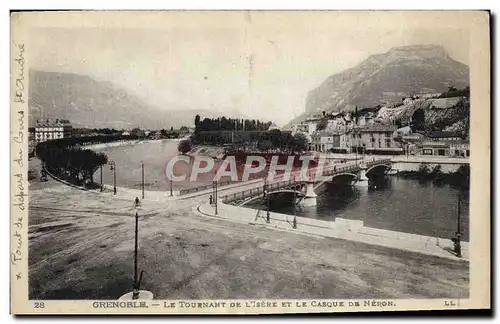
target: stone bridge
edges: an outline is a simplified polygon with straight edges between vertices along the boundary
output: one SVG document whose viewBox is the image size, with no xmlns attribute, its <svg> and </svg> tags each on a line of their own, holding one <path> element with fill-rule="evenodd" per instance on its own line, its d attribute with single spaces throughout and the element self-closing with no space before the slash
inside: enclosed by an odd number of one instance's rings
<svg viewBox="0 0 500 324">
<path fill-rule="evenodd" d="M 366 160 L 359 162 L 345 164 L 345 163 L 332 165 L 325 167 L 322 174 L 317 175 L 315 169 L 309 170 L 306 178 L 296 174 L 286 180 L 275 179 L 267 182 L 262 181 L 251 186 L 241 187 L 241 190 L 236 190 L 229 194 L 221 194 L 221 198 L 224 203 L 228 203 L 240 206 L 262 198 L 265 190 L 268 195 L 288 192 L 295 193 L 295 202 L 300 203 L 306 206 L 313 206 L 317 203 L 316 199 L 317 195 L 315 191 L 325 183 L 328 182 L 340 183 L 346 185 L 353 185 L 368 186 L 368 178 L 384 175 L 391 169 L 391 159 L 374 159 Z"/>
</svg>

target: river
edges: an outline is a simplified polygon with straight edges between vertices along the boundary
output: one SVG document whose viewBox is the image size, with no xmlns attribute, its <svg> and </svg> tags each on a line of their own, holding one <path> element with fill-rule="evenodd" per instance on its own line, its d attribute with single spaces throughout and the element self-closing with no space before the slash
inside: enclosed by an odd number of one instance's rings
<svg viewBox="0 0 500 324">
<path fill-rule="evenodd" d="M 295 212 L 297 216 L 333 221 L 338 217 L 355 220 L 364 220 L 364 226 L 436 237 L 449 238 L 455 235 L 457 227 L 458 195 L 460 191 L 446 184 L 438 185 L 431 182 L 423 182 L 413 179 L 406 179 L 395 176 L 390 176 L 378 182 L 378 188 L 346 187 L 330 187 L 317 196 L 317 206 L 311 207 L 296 206 Z M 294 209 L 292 202 L 293 197 L 281 197 L 272 199 L 270 211 L 293 215 Z M 469 241 L 469 206 L 468 199 L 461 199 L 460 211 L 462 240 Z M 262 202 L 256 202 L 245 206 L 254 209 L 262 208 Z"/>
<path fill-rule="evenodd" d="M 377 188 L 339 187 L 330 187 L 318 196 L 318 204 L 314 207 L 296 207 L 296 215 L 300 216 L 332 221 L 337 217 L 364 221 L 365 226 L 438 237 L 448 238 L 455 234 L 457 226 L 457 204 L 459 190 L 448 185 L 437 185 L 430 182 L 424 182 L 392 176 L 379 183 Z M 140 189 L 141 184 L 141 160 L 144 164 L 146 190 L 169 190 L 170 184 L 165 175 L 165 167 L 170 158 L 177 154 L 177 141 L 164 140 L 134 145 L 107 148 L 99 150 L 107 154 L 110 160 L 115 160 L 117 167 L 117 186 Z M 271 210 L 292 215 L 294 207 L 289 196 L 272 200 Z M 469 241 L 469 206 L 468 199 L 463 199 L 461 207 L 462 240 Z M 198 186 L 210 183 L 213 175 L 206 175 L 195 182 L 186 181 L 173 183 L 174 190 Z M 113 185 L 113 174 L 106 165 L 103 174 L 103 183 Z M 261 202 L 245 206 L 251 208 L 261 208 Z M 98 170 L 93 177 L 98 183 L 101 177 Z"/>
</svg>

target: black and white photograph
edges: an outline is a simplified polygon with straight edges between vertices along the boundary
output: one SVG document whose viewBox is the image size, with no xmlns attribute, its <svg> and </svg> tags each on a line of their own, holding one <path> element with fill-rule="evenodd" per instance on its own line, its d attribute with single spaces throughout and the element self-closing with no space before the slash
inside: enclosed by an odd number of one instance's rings
<svg viewBox="0 0 500 324">
<path fill-rule="evenodd" d="M 11 282 L 13 313 L 250 314 L 466 309 L 489 308 L 490 190 L 489 12 L 482 11 L 85 11 L 23 12 L 11 13 Z"/>
</svg>

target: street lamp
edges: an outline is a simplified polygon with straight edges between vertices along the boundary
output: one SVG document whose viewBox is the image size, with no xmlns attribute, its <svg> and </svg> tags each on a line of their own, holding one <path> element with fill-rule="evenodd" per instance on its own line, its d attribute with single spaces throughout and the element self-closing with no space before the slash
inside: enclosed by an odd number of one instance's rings
<svg viewBox="0 0 500 324">
<path fill-rule="evenodd" d="M 270 202 L 268 189 L 268 185 L 267 180 L 265 180 L 263 190 L 263 197 L 266 201 L 265 200 L 266 208 L 266 222 L 269 223 L 270 223 Z"/>
<path fill-rule="evenodd" d="M 293 228 L 295 229 L 297 228 L 296 211 L 296 188 L 294 185 L 293 192 L 293 217 L 294 215 L 293 222 Z"/>
<path fill-rule="evenodd" d="M 100 166 L 100 192 L 104 191 L 103 190 L 103 172 L 102 163 Z"/>
<path fill-rule="evenodd" d="M 454 250 L 457 256 L 458 257 L 462 257 L 461 248 L 461 243 L 460 239 L 461 235 L 460 213 L 461 198 L 459 193 L 458 195 L 457 210 L 457 228 L 456 237 L 452 240 L 454 243 Z"/>
<path fill-rule="evenodd" d="M 113 190 L 115 196 L 117 192 L 116 183 L 116 163 L 112 160 L 109 161 L 110 169 L 112 172 L 113 170 Z"/>
<path fill-rule="evenodd" d="M 213 191 L 215 206 L 215 215 L 219 214 L 218 213 L 218 200 L 217 196 L 218 194 L 217 189 L 218 191 L 217 185 L 217 181 L 214 181 L 213 184 Z"/>
<path fill-rule="evenodd" d="M 144 164 L 141 160 L 141 167 L 142 183 L 142 199 L 144 199 L 144 185 L 145 187 L 144 180 Z"/>
</svg>

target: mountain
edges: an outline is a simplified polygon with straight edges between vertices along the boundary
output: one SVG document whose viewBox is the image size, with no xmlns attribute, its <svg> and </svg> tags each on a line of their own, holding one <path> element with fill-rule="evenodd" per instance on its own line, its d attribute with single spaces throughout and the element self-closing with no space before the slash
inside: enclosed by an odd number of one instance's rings
<svg viewBox="0 0 500 324">
<path fill-rule="evenodd" d="M 306 108 L 304 114 L 295 118 L 291 123 L 297 123 L 311 115 L 318 114 L 324 111 L 328 112 L 353 111 L 357 105 L 359 108 L 372 107 L 389 102 L 401 101 L 402 97 L 425 93 L 439 93 L 448 90 L 449 86 L 453 86 L 457 88 L 462 88 L 469 85 L 469 70 L 468 66 L 452 59 L 443 47 L 435 45 L 417 45 L 392 48 L 387 53 L 372 55 L 354 67 L 329 77 L 318 87 L 309 92 L 306 101 Z"/>
<path fill-rule="evenodd" d="M 187 126 L 194 125 L 195 114 L 200 114 L 201 118 L 222 116 L 221 112 L 206 110 L 164 110 L 152 105 L 129 93 L 125 90 L 109 82 L 97 81 L 88 76 L 68 73 L 49 72 L 34 70 L 30 70 L 29 111 L 29 119 L 31 127 L 35 124 L 37 119 L 68 119 L 74 127 L 129 129 L 136 127 L 154 129 Z M 240 114 L 234 113 L 231 117 L 246 118 Z"/>
</svg>

